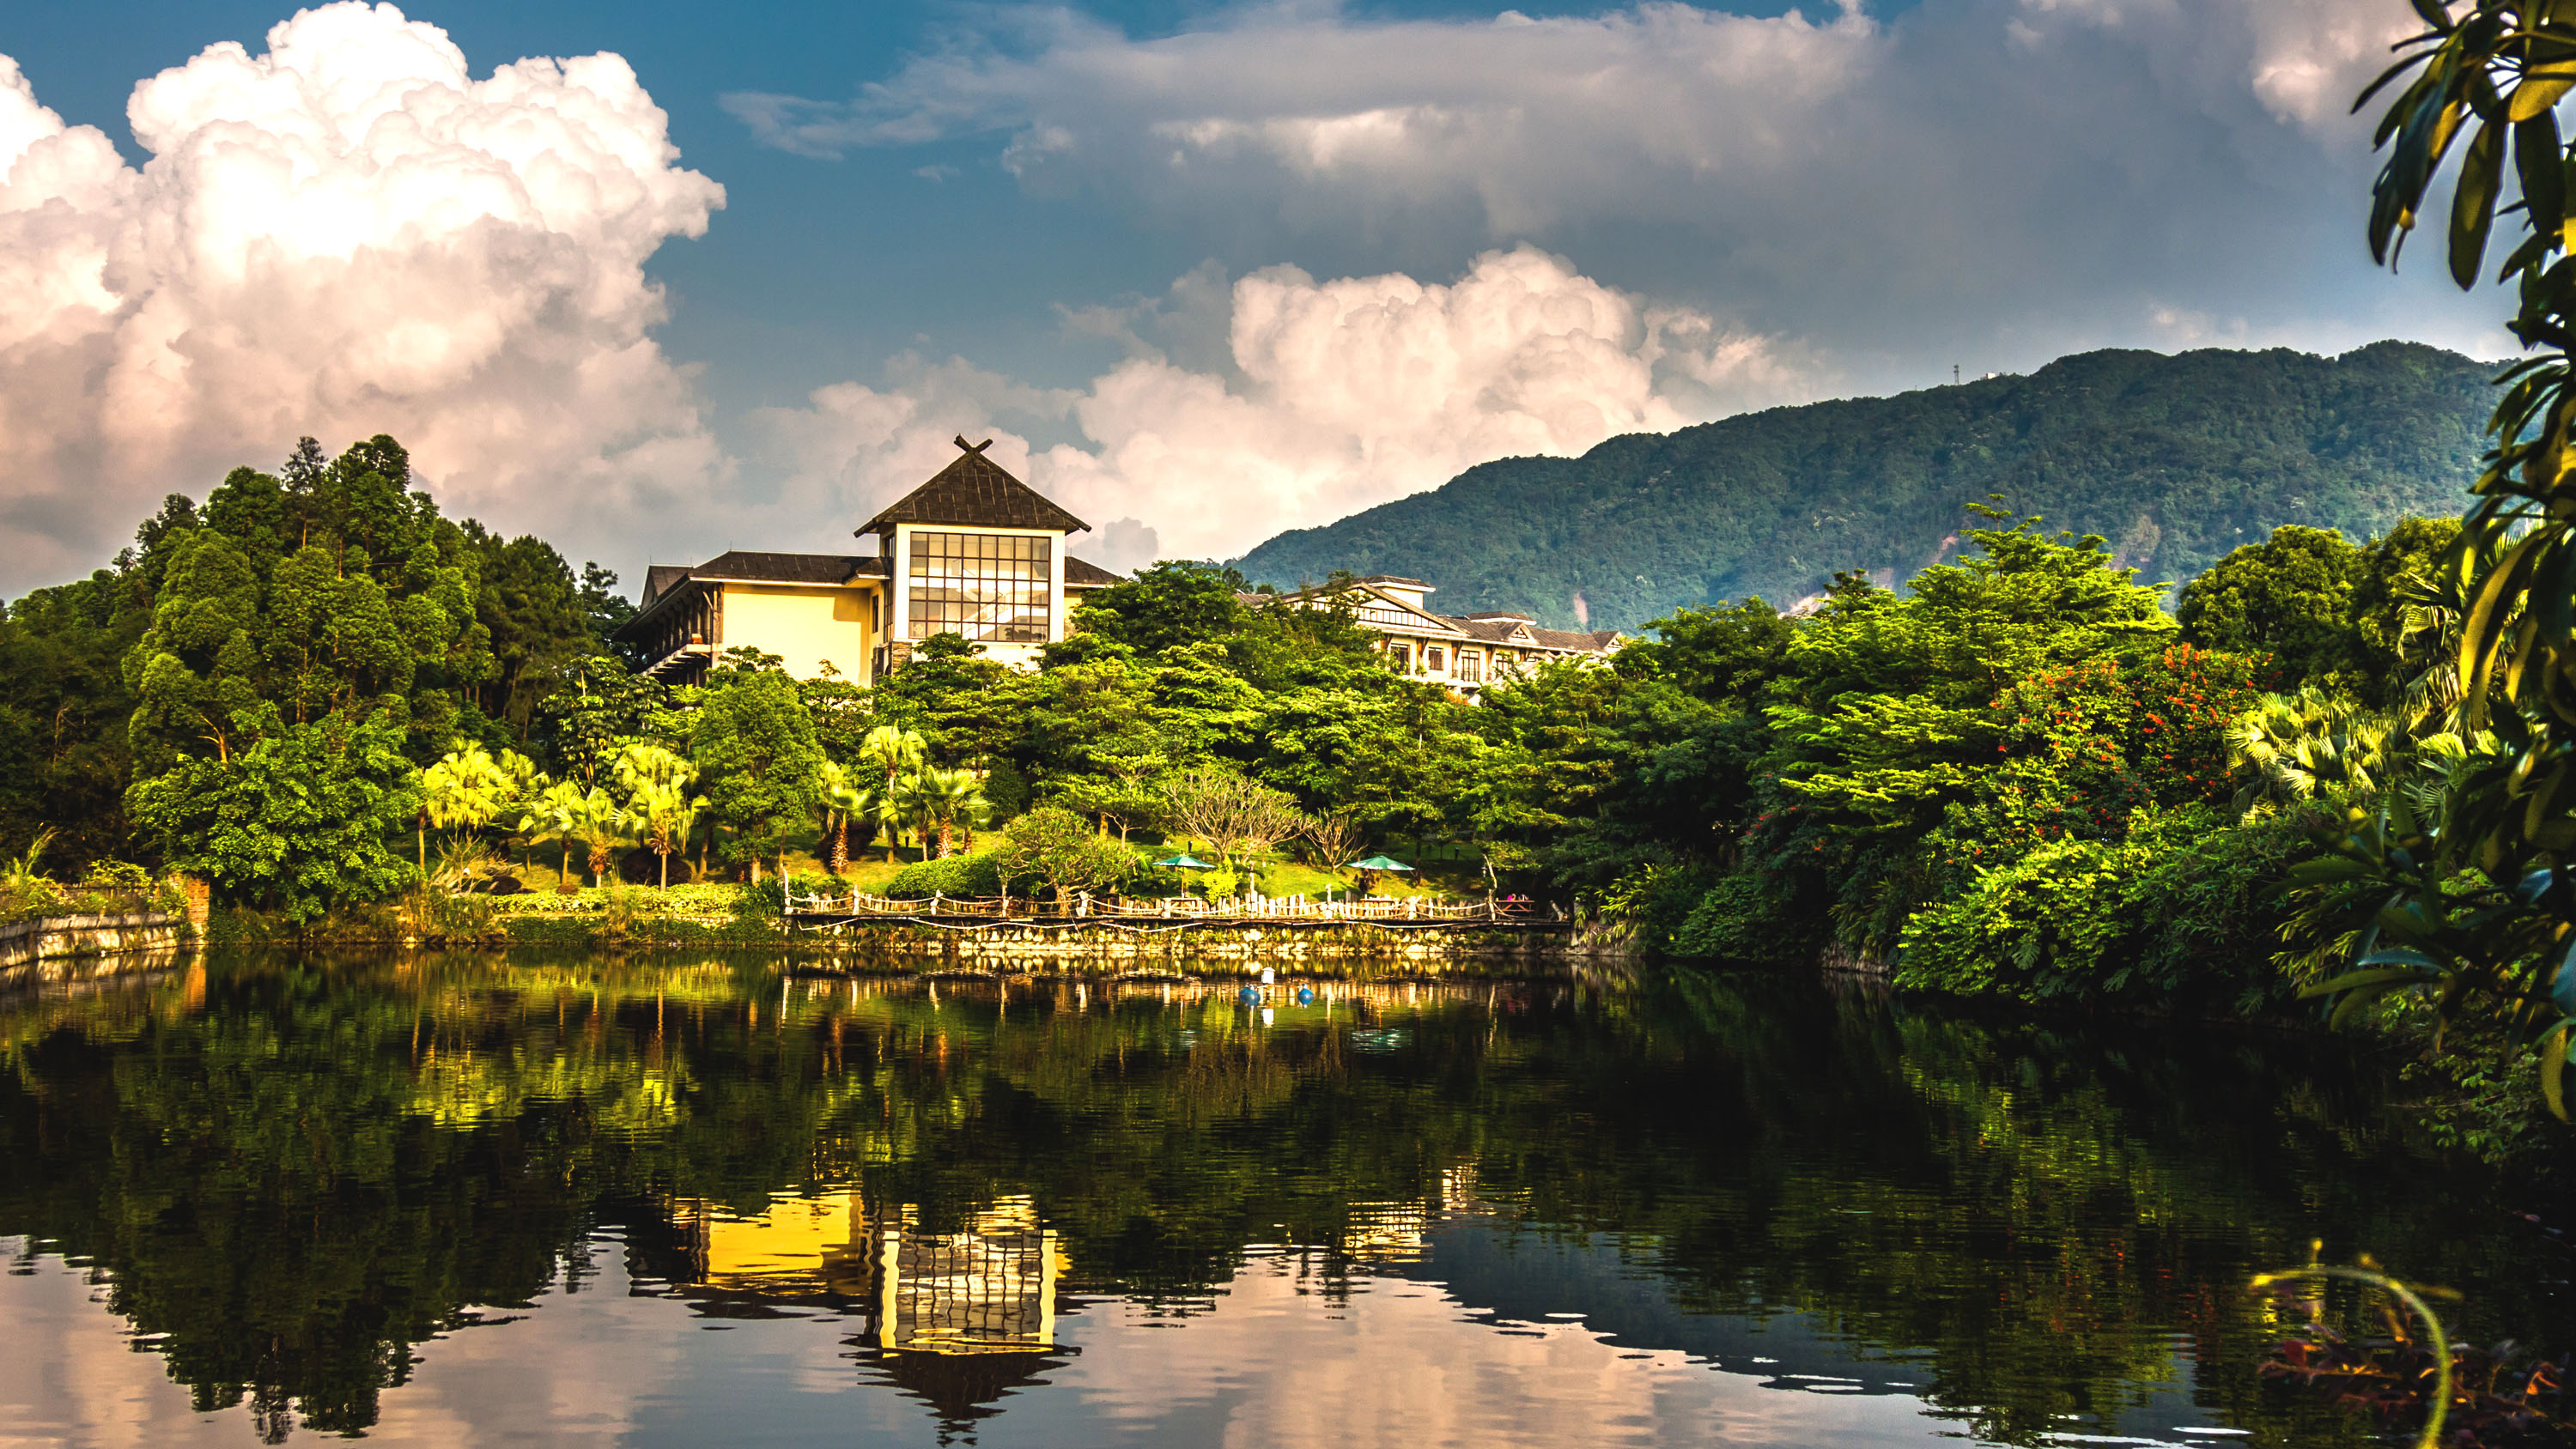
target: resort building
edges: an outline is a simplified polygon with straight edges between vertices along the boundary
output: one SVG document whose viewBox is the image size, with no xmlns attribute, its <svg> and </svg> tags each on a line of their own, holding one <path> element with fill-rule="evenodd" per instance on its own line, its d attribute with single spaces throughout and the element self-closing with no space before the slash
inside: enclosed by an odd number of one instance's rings
<svg viewBox="0 0 2576 1449">
<path fill-rule="evenodd" d="M 957 460 L 854 531 L 874 541 L 874 554 L 816 554 L 728 551 L 697 567 L 650 566 L 636 614 L 617 639 L 645 646 L 647 675 L 671 683 L 697 683 L 717 654 L 744 645 L 781 657 L 785 671 L 804 679 L 833 672 L 865 687 L 905 662 L 920 642 L 941 633 L 957 633 L 1000 662 L 1034 668 L 1045 645 L 1065 638 L 1073 612 L 1090 591 L 1119 582 L 1119 576 L 1067 554 L 1065 540 L 1090 527 L 994 463 L 961 436 Z M 1323 589 L 1241 596 L 1248 605 L 1347 603 L 1360 624 L 1383 637 L 1378 647 L 1395 670 L 1474 696 L 1491 680 L 1512 677 L 1549 658 L 1604 659 L 1623 642 L 1615 631 L 1582 632 L 1541 629 L 1530 616 L 1502 610 L 1443 617 L 1427 609 L 1431 584 L 1382 574 Z"/>
<path fill-rule="evenodd" d="M 648 675 L 671 683 L 695 683 L 722 650 L 747 645 L 782 657 L 786 671 L 801 678 L 834 672 L 864 686 L 906 661 L 920 640 L 953 632 L 984 646 L 988 656 L 1020 667 L 1034 666 L 1043 645 L 1064 638 L 1072 611 L 1086 592 L 1118 581 L 1117 575 L 1068 555 L 1064 540 L 1089 527 L 984 456 L 990 441 L 971 445 L 959 437 L 960 458 L 857 529 L 854 536 L 876 540 L 873 556 L 729 551 L 697 567 L 653 566 L 648 571 L 637 614 L 616 637 L 646 646 Z"/>
<path fill-rule="evenodd" d="M 1484 611 L 1455 616 L 1438 615 L 1426 606 L 1434 587 L 1420 580 L 1381 574 L 1355 579 L 1337 589 L 1311 588 L 1275 596 L 1255 594 L 1238 596 L 1254 606 L 1275 599 L 1315 608 L 1336 601 L 1350 608 L 1357 623 L 1383 637 L 1378 647 L 1398 672 L 1444 685 L 1472 698 L 1490 681 L 1518 677 L 1548 659 L 1605 660 L 1625 642 L 1617 631 L 1568 631 L 1540 628 L 1531 616 L 1511 611 Z"/>
</svg>

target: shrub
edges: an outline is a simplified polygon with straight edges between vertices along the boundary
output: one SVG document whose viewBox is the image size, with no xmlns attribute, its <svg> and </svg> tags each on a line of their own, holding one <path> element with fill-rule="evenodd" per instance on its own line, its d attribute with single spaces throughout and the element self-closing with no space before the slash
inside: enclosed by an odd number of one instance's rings
<svg viewBox="0 0 2576 1449">
<path fill-rule="evenodd" d="M 2191 807 L 2169 812 L 2137 811 L 2120 842 L 2075 838 L 2052 841 L 2007 864 L 1978 871 L 1964 891 L 1916 913 L 1905 925 L 1894 975 L 1898 986 L 2034 1001 L 2084 999 L 2252 1014 L 2288 998 L 2288 982 L 2272 960 L 2271 930 L 2279 917 L 2267 894 L 2305 842 L 2297 830 L 2278 823 L 2229 829 L 2214 809 Z"/>
<path fill-rule="evenodd" d="M 1824 921 L 1820 913 L 1799 914 L 1755 872 L 1726 876 L 1704 892 L 1672 935 L 1668 951 L 1674 957 L 1773 967 L 1815 960 L 1825 943 Z"/>
<path fill-rule="evenodd" d="M 899 898 L 926 898 L 935 892 L 946 897 L 993 897 L 1001 894 L 1002 882 L 999 861 L 994 853 L 986 852 L 914 863 L 897 872 L 884 886 L 884 895 Z"/>
</svg>

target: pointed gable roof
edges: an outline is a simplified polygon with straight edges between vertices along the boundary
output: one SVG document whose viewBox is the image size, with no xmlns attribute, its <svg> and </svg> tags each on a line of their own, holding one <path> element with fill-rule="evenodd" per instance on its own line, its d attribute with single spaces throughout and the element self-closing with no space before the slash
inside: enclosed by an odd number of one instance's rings
<svg viewBox="0 0 2576 1449">
<path fill-rule="evenodd" d="M 1088 531 L 1089 525 L 1043 496 L 983 455 L 992 440 L 970 445 L 961 435 L 953 440 L 963 454 L 929 480 L 876 515 L 855 533 L 864 534 L 894 523 L 997 528 L 1043 529 L 1061 533 Z"/>
</svg>

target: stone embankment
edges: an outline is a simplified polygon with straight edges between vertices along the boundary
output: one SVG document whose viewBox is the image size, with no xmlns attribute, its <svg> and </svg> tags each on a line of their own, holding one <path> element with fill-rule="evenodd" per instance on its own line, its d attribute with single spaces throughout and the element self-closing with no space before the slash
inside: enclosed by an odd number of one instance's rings
<svg viewBox="0 0 2576 1449">
<path fill-rule="evenodd" d="M 0 986 L 55 979 L 76 974 L 75 963 L 87 958 L 148 952 L 174 952 L 186 938 L 189 917 L 177 913 L 141 912 L 125 914 L 42 917 L 0 925 Z"/>
</svg>

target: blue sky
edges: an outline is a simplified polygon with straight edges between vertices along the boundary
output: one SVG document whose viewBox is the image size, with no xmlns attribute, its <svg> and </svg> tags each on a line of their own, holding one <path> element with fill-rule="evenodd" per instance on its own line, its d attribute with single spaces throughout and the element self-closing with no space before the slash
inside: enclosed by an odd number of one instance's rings
<svg viewBox="0 0 2576 1449">
<path fill-rule="evenodd" d="M 14 325 L 1 306 L 0 518 L 38 545 L 0 568 L 0 593 L 87 566 L 167 488 L 199 492 L 232 461 L 270 462 L 296 432 L 397 431 L 453 505 L 623 567 L 737 547 L 837 548 L 848 523 L 935 464 L 949 431 L 998 433 L 999 455 L 1102 526 L 1083 546 L 1122 566 L 1156 553 L 1218 554 L 1439 482 L 1470 463 L 1789 401 L 1918 387 L 2098 346 L 2289 345 L 2328 352 L 2394 334 L 2495 354 L 2497 298 L 2458 298 L 2427 268 L 2374 273 L 2358 241 L 2370 158 L 2343 106 L 2407 16 L 2398 0 L 1938 0 L 1862 7 L 1339 5 L 775 5 L 424 3 L 310 24 L 270 55 L 287 3 L 107 3 L 15 9 L 0 24 L 30 107 L 0 199 L 0 263 L 68 280 L 55 308 Z M 512 60 L 622 56 L 680 154 L 645 177 L 653 207 L 573 215 L 544 167 L 503 178 L 540 200 L 466 224 L 428 182 L 391 187 L 384 130 L 343 126 L 335 105 L 485 116 L 435 138 L 459 188 L 530 163 L 476 150 L 515 103 L 492 80 Z M 239 73 L 294 77 L 382 61 L 405 100 L 313 88 L 240 101 Z M 138 82 L 175 68 L 150 140 L 127 124 Z M 243 154 L 303 157 L 279 193 L 244 187 Z M 631 106 L 579 135 L 660 139 Z M 439 32 L 463 68 L 443 78 L 414 64 Z M 290 228 L 207 204 L 255 193 Z M 39 222 L 48 201 L 82 218 L 79 244 Z M 582 185 L 634 170 L 611 144 Z M 306 154 L 314 125 L 342 136 L 327 156 Z"/>
</svg>

